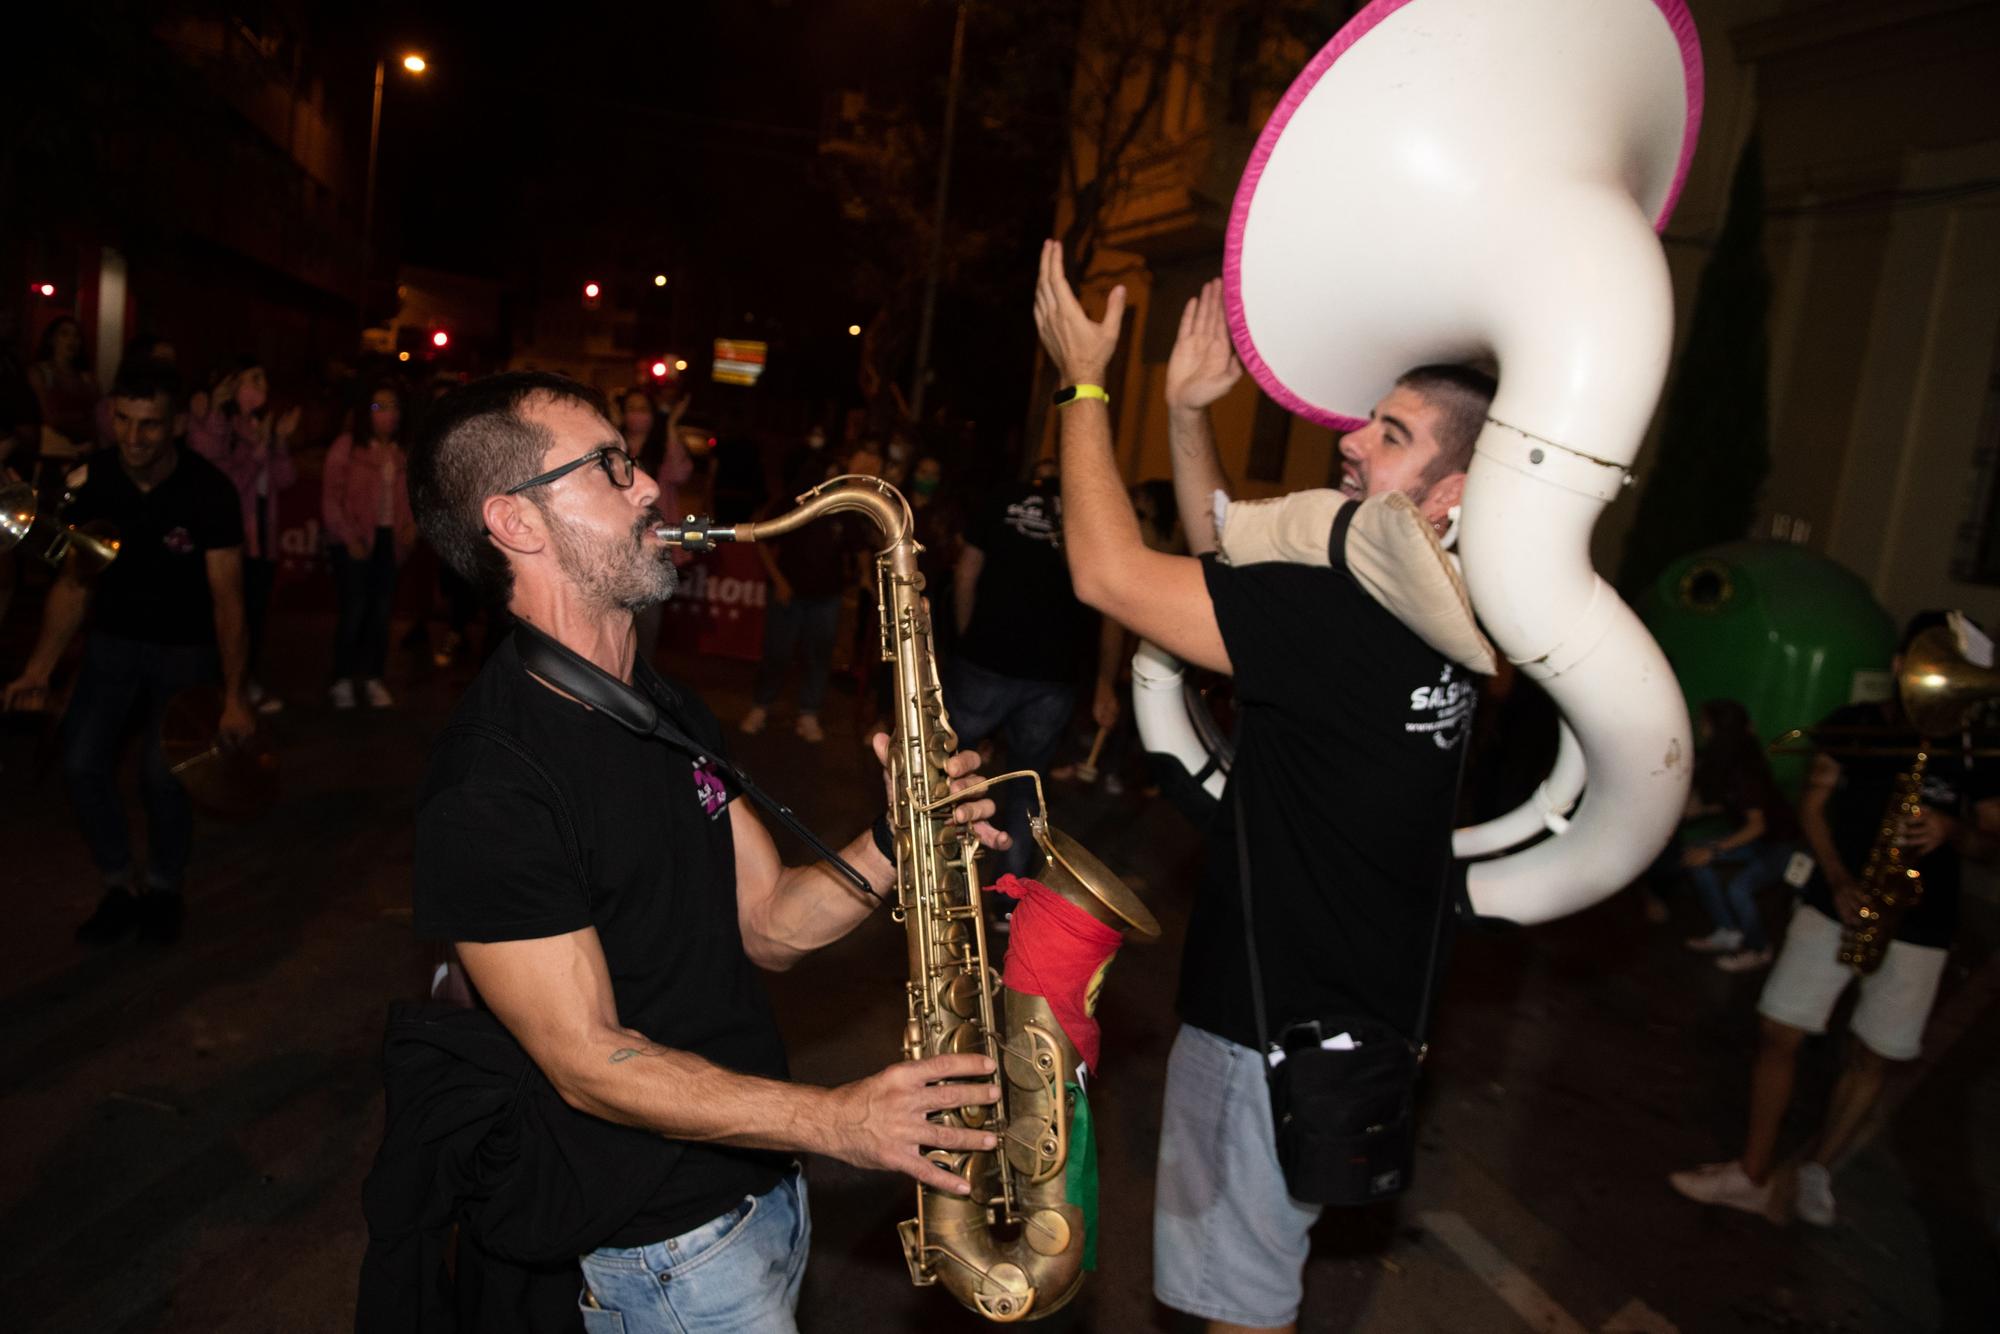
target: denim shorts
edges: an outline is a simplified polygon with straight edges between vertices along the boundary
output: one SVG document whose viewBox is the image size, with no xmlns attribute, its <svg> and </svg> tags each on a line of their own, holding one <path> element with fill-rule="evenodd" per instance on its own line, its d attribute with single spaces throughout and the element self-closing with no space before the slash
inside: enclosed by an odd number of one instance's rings
<svg viewBox="0 0 2000 1334">
<path fill-rule="evenodd" d="M 1203 1318 L 1252 1327 L 1283 1326 L 1295 1322 L 1303 1296 L 1303 1273 L 1309 1250 L 1309 1232 L 1322 1210 L 1290 1198 L 1277 1157 L 1268 1090 L 1261 1061 L 1254 1051 L 1184 1023 L 1169 1057 L 1157 1174 L 1154 1231 L 1154 1292 L 1163 1304 Z"/>
<path fill-rule="evenodd" d="M 763 1195 L 748 1198 L 709 1222 L 673 1238 L 638 1248 L 601 1248 L 580 1258 L 587 1288 L 578 1300 L 587 1334 L 791 1334 L 810 1241 L 810 1221 L 805 1181 L 796 1164 L 781 1182 Z"/>
</svg>

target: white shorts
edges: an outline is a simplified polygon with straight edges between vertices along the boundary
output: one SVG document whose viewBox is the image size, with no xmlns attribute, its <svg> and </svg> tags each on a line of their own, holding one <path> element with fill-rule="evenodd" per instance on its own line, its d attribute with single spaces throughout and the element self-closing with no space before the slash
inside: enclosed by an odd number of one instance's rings
<svg viewBox="0 0 2000 1334">
<path fill-rule="evenodd" d="M 1860 995 L 1849 1026 L 1856 1037 L 1885 1059 L 1909 1061 L 1920 1054 L 1922 1033 L 1935 1000 L 1948 950 L 1892 940 L 1878 970 L 1862 976 L 1837 959 L 1843 931 L 1842 925 L 1806 903 L 1795 908 L 1782 948 L 1763 989 L 1758 1013 L 1777 1022 L 1814 1034 L 1824 1034 L 1829 1016 L 1847 986 L 1859 976 Z"/>
</svg>

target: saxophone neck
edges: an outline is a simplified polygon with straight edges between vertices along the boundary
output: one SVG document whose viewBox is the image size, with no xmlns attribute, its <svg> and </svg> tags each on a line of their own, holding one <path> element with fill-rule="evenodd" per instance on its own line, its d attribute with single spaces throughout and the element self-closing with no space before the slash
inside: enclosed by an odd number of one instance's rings
<svg viewBox="0 0 2000 1334">
<path fill-rule="evenodd" d="M 689 515 L 683 522 L 658 525 L 652 531 L 667 543 L 695 551 L 708 551 L 723 542 L 755 542 L 776 539 L 824 516 L 837 513 L 857 513 L 869 519 L 883 539 L 882 553 L 912 548 L 913 514 L 902 493 L 882 479 L 864 475 L 845 475 L 827 480 L 797 497 L 797 507 L 773 518 L 724 526 L 703 517 Z"/>
</svg>

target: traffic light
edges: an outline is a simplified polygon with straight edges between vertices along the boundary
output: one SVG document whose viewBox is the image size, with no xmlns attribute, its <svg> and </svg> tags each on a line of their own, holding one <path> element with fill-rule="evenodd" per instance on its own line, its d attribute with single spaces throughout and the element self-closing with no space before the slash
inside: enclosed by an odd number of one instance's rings
<svg viewBox="0 0 2000 1334">
<path fill-rule="evenodd" d="M 588 310 L 600 309 L 602 297 L 602 287 L 597 281 L 587 281 L 582 288 L 583 302 L 583 307 Z"/>
<path fill-rule="evenodd" d="M 446 330 L 438 329 L 431 334 L 431 342 L 434 348 L 442 350 L 448 347 L 450 343 L 450 335 Z"/>
</svg>

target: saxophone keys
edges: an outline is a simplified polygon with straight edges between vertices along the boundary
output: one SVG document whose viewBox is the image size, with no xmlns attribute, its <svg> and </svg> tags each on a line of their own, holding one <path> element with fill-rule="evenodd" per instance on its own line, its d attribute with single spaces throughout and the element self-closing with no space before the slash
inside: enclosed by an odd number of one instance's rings
<svg viewBox="0 0 2000 1334">
<path fill-rule="evenodd" d="M 1029 1215 L 1023 1222 L 1023 1236 L 1033 1250 L 1040 1255 L 1049 1256 L 1061 1255 L 1068 1250 L 1071 1243 L 1072 1230 L 1069 1219 L 1056 1209 L 1040 1209 Z"/>
</svg>

